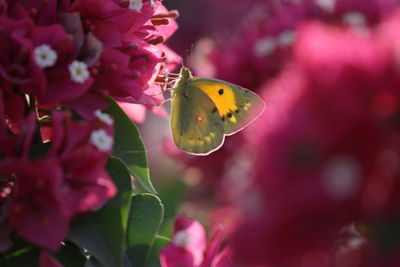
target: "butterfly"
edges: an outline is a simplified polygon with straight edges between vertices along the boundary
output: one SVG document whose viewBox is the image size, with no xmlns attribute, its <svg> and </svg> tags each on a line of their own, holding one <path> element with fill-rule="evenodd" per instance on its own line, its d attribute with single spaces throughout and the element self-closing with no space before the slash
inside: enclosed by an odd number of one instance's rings
<svg viewBox="0 0 400 267">
<path fill-rule="evenodd" d="M 171 117 L 170 123 L 174 142 L 178 148 L 190 154 L 199 155 L 207 155 L 221 147 L 224 141 L 225 136 L 234 134 L 244 128 L 258 117 L 264 110 L 265 104 L 261 97 L 248 90 L 233 84 L 223 81 L 214 79 L 193 77 L 189 69 L 183 66 L 172 90 Z"/>
</svg>

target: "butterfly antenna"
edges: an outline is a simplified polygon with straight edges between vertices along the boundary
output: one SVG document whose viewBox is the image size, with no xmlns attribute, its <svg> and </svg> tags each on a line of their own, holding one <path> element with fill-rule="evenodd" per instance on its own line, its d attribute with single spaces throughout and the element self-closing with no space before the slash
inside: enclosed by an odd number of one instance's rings
<svg viewBox="0 0 400 267">
<path fill-rule="evenodd" d="M 188 61 L 189 65 L 189 69 L 191 69 L 192 65 L 191 67 L 193 56 L 194 43 L 192 43 L 190 47 L 190 48 L 189 63 Z"/>
<path fill-rule="evenodd" d="M 190 49 L 186 49 L 186 57 L 188 65 L 188 68 L 191 69 L 191 63 L 192 53 L 194 45 L 193 42 L 190 46 Z"/>
<path fill-rule="evenodd" d="M 181 68 L 185 67 L 184 66 L 183 58 L 181 56 L 180 58 L 181 64 Z"/>
</svg>

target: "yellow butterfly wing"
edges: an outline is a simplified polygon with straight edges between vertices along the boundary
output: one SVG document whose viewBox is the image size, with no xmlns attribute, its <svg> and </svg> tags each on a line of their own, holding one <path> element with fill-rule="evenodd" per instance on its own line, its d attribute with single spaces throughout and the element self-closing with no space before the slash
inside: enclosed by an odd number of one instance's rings
<svg viewBox="0 0 400 267">
<path fill-rule="evenodd" d="M 173 89 L 171 112 L 171 126 L 174 142 L 177 147 L 189 153 L 199 155 L 206 155 L 219 148 L 223 143 L 224 139 L 224 135 L 230 135 L 242 129 L 258 117 L 264 109 L 265 104 L 263 100 L 253 92 L 235 85 L 219 80 L 193 77 L 188 69 L 183 67 L 180 73 L 180 77 L 177 81 Z"/>
<path fill-rule="evenodd" d="M 236 85 L 215 79 L 199 78 L 190 78 L 187 83 L 190 86 L 196 87 L 206 94 L 212 101 L 215 105 L 221 120 L 223 122 L 224 134 L 230 135 L 242 129 L 257 118 L 261 114 L 265 107 L 265 103 L 259 96 L 252 92 Z"/>
<path fill-rule="evenodd" d="M 211 100 L 206 94 L 197 88 L 182 82 L 180 85 L 176 86 L 172 96 L 171 117 L 171 127 L 174 141 L 177 147 L 189 153 L 199 155 L 206 155 L 219 148 L 222 144 L 224 140 L 224 134 L 223 125 L 214 103 Z"/>
</svg>

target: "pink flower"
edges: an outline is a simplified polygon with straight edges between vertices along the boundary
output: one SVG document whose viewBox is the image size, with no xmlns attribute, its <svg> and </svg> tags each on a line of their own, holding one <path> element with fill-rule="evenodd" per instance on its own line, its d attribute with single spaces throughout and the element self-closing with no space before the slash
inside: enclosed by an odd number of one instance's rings
<svg viewBox="0 0 400 267">
<path fill-rule="evenodd" d="M 97 210 L 116 194 L 116 188 L 104 167 L 111 152 L 113 141 L 112 118 L 98 111 L 93 120 L 84 122 L 72 121 L 69 114 L 65 112 L 53 112 L 52 146 L 45 158 L 32 161 L 28 160 L 27 155 L 35 128 L 33 116 L 29 116 L 23 125 L 20 135 L 8 135 L 1 127 L 0 134 L 0 143 L 5 144 L 1 148 L 0 172 L 12 182 L 5 190 L 0 205 L 5 206 L 4 202 L 11 206 L 8 213 L 4 214 L 21 237 L 37 245 L 52 250 L 57 250 L 67 234 L 70 220 L 77 214 Z M 0 108 L 0 118 L 2 113 Z"/>
<path fill-rule="evenodd" d="M 80 12 L 86 33 L 90 32 L 103 43 L 105 50 L 101 53 L 100 60 L 90 69 L 96 78 L 92 87 L 94 92 L 113 97 L 117 100 L 148 105 L 158 105 L 164 101 L 160 84 L 155 84 L 156 78 L 164 67 L 171 69 L 178 63 L 177 55 L 166 47 L 161 45 L 178 27 L 173 18 L 177 17 L 177 12 L 169 11 L 156 0 L 153 6 L 150 1 L 144 1 L 143 5 L 131 7 L 127 5 L 128 2 L 105 0 L 99 1 L 75 1 L 69 10 L 73 12 Z"/>
<path fill-rule="evenodd" d="M 131 43 L 127 43 L 124 47 L 117 49 L 110 49 L 104 50 L 100 58 L 100 65 L 96 69 L 97 74 L 93 86 L 98 91 L 122 101 L 132 103 L 150 105 L 160 105 L 164 100 L 161 89 L 161 84 L 156 82 L 157 77 L 164 66 L 170 70 L 174 69 L 178 62 L 177 55 L 165 46 L 159 45 L 150 45 L 140 39 L 132 39 Z"/>
<path fill-rule="evenodd" d="M 53 0 L 44 2 L 41 0 L 20 0 L 18 1 L 8 1 L 8 6 L 6 10 L 8 9 L 8 13 L 9 17 L 16 19 L 22 19 L 27 18 L 31 19 L 38 25 L 49 25 L 58 22 L 59 17 L 59 13 L 66 12 L 67 8 L 70 4 L 70 0 Z"/>
<path fill-rule="evenodd" d="M 121 47 L 123 45 L 123 41 L 130 38 L 130 34 L 140 28 L 154 14 L 155 8 L 151 6 L 150 1 L 144 2 L 140 12 L 128 9 L 122 1 L 104 0 L 76 0 L 69 9 L 69 12 L 79 12 L 82 18 L 86 31 L 91 31 L 103 44 L 105 48 Z"/>
<path fill-rule="evenodd" d="M 26 111 L 26 105 L 24 97 L 16 93 L 12 89 L 12 85 L 5 82 L 4 87 L 0 88 L 0 94 L 1 118 L 1 127 L 7 128 L 15 133 L 20 133 Z M 7 144 L 7 141 L 4 143 Z"/>
<path fill-rule="evenodd" d="M 19 90 L 24 93 L 38 93 L 43 92 L 45 85 L 45 78 L 43 72 L 34 60 L 33 53 L 34 46 L 30 40 L 29 35 L 34 25 L 28 19 L 17 21 L 11 20 L 4 17 L 0 17 L 0 24 L 3 29 L 2 33 L 2 37 L 0 41 L 0 46 L 2 53 L 0 56 L 0 75 L 2 78 L 2 83 L 6 82 L 17 85 L 19 86 Z"/>
<path fill-rule="evenodd" d="M 64 174 L 63 187 L 62 193 L 67 214 L 73 216 L 79 213 L 92 211 L 100 208 L 102 205 L 116 194 L 116 188 L 108 174 L 104 168 L 112 149 L 113 136 L 112 123 L 112 119 L 104 114 L 88 122 L 75 122 L 70 120 L 70 114 L 55 112 L 54 117 L 53 132 L 51 140 L 53 144 L 48 157 L 58 159 Z M 102 116 L 108 118 L 106 121 Z"/>
<path fill-rule="evenodd" d="M 50 159 L 31 162 L 18 162 L 0 167 L 2 174 L 15 174 L 15 183 L 12 201 L 8 216 L 10 221 L 18 233 L 27 240 L 33 243 L 51 250 L 57 250 L 64 239 L 68 231 L 69 217 L 64 211 L 62 189 L 63 175 L 61 166 L 55 160 Z"/>
<path fill-rule="evenodd" d="M 169 11 L 164 5 L 160 4 L 155 11 L 155 12 L 151 19 L 146 23 L 148 26 L 151 22 L 151 25 L 156 28 L 156 30 L 163 39 L 165 41 L 170 38 L 173 34 L 178 28 L 178 26 L 175 20 L 178 16 L 179 15 L 177 11 Z"/>
<path fill-rule="evenodd" d="M 179 215 L 176 220 L 174 226 L 174 232 L 171 243 L 161 251 L 160 255 L 161 267 L 171 267 L 175 266 L 194 267 L 218 266 L 222 267 L 222 261 L 217 255 L 220 248 L 223 236 L 223 232 L 221 228 L 217 229 L 211 238 L 207 246 L 206 243 L 205 231 L 201 224 L 196 221 L 189 220 L 183 215 Z M 221 262 L 221 265 L 215 265 L 215 258 L 219 262 Z"/>
<path fill-rule="evenodd" d="M 40 104 L 56 104 L 65 102 L 76 98 L 84 94 L 90 87 L 93 79 L 90 76 L 82 77 L 82 81 L 77 79 L 77 75 L 71 72 L 71 67 L 74 63 L 74 57 L 76 50 L 71 36 L 65 32 L 63 28 L 59 25 L 36 27 L 32 29 L 32 41 L 35 48 L 35 52 L 44 47 L 43 52 L 39 51 L 35 58 L 38 64 L 45 64 L 49 61 L 48 65 L 41 66 L 46 77 L 45 84 L 45 90 L 38 93 L 38 99 Z M 45 57 L 47 60 L 40 60 L 40 56 Z M 51 60 L 53 53 L 55 58 L 56 59 Z"/>
<path fill-rule="evenodd" d="M 104 91 L 109 95 L 118 98 L 125 98 L 130 97 L 138 101 L 142 95 L 144 90 L 147 89 L 148 83 L 154 74 L 159 75 L 155 67 L 159 64 L 162 51 L 155 46 L 151 46 L 139 39 L 137 39 L 118 50 L 113 49 L 105 50 L 102 54 L 100 59 L 101 65 L 98 70 L 99 75 L 97 75 L 94 87 Z"/>
<path fill-rule="evenodd" d="M 53 257 L 46 252 L 44 251 L 43 250 L 40 254 L 39 261 L 39 267 L 61 267 L 64 266 L 60 263 Z"/>
<path fill-rule="evenodd" d="M 255 8 L 242 15 L 243 19 L 235 22 L 234 32 L 230 35 L 212 39 L 209 46 L 209 52 L 199 56 L 202 63 L 195 67 L 200 73 L 208 64 L 212 66 L 215 77 L 225 80 L 256 90 L 266 81 L 277 76 L 284 68 L 286 63 L 292 56 L 291 47 L 296 38 L 298 25 L 310 20 L 318 20 L 337 25 L 344 25 L 362 34 L 367 34 L 369 27 L 375 25 L 388 15 L 395 5 L 392 0 L 373 0 L 366 2 L 357 0 L 345 1 L 323 1 L 305 0 L 303 1 L 285 1 L 258 3 Z"/>
<path fill-rule="evenodd" d="M 71 101 L 76 101 L 87 93 L 92 83 L 92 79 L 87 69 L 86 63 L 80 63 L 84 68 L 78 69 L 73 65 L 77 62 L 74 58 L 76 55 L 76 50 L 71 36 L 66 33 L 62 27 L 58 25 L 44 26 L 35 26 L 27 20 L 15 21 L 4 18 L 0 18 L 0 24 L 3 24 L 5 31 L 2 39 L 4 51 L 7 51 L 7 55 L 0 56 L 0 74 L 3 78 L 1 85 L 4 92 L 4 97 L 8 98 L 14 102 L 14 105 L 9 105 L 10 109 L 6 108 L 6 113 L 11 118 L 10 122 L 16 125 L 12 126 L 17 130 L 19 121 L 21 120 L 25 99 L 19 95 L 23 94 L 29 94 L 36 96 L 40 105 L 50 105 L 64 104 L 69 107 Z M 7 104 L 12 103 L 7 100 Z M 91 109 L 91 114 L 95 111 Z M 13 86 L 14 90 L 10 90 Z"/>
</svg>

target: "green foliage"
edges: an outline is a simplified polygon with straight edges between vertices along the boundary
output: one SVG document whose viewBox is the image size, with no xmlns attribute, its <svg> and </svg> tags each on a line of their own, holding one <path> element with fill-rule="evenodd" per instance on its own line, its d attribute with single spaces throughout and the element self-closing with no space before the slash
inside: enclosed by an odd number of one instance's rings
<svg viewBox="0 0 400 267">
<path fill-rule="evenodd" d="M 37 262 L 39 257 L 40 249 L 28 243 L 16 235 L 12 236 L 13 247 L 5 253 L 0 253 L 0 267 L 18 267 L 22 266 L 27 267 L 33 267 L 37 266 Z"/>
<path fill-rule="evenodd" d="M 81 249 L 73 244 L 69 242 L 65 242 L 65 245 L 61 247 L 61 249 L 56 253 L 54 255 L 57 259 L 64 267 L 69 267 L 82 266 L 86 263 L 86 258 Z"/>
<path fill-rule="evenodd" d="M 154 193 L 156 192 L 150 180 L 145 150 L 137 129 L 135 125 L 114 101 L 110 99 L 110 105 L 106 112 L 113 116 L 115 124 L 115 141 L 112 155 L 107 164 L 106 168 L 118 190 L 117 195 L 97 211 L 89 214 L 83 214 L 79 219 L 75 219 L 71 225 L 67 239 L 57 252 L 46 251 L 55 257 L 64 267 L 136 267 L 159 266 L 159 251 L 168 244 L 169 239 L 159 235 L 159 229 L 164 217 L 164 207 L 160 200 Z M 37 267 L 41 249 L 19 238 L 17 234 L 13 234 L 13 247 L 5 253 L 0 253 L 0 267 Z M 30 159 L 44 158 L 52 143 L 47 143 L 34 146 L 30 152 Z M 142 187 L 153 194 L 147 193 L 134 195 L 131 176 L 135 177 Z"/>
<path fill-rule="evenodd" d="M 118 194 L 99 211 L 72 224 L 68 238 L 78 246 L 88 250 L 88 253 L 93 256 L 104 266 L 121 266 L 122 259 L 123 255 L 125 235 L 127 224 L 127 220 L 130 207 L 131 186 L 131 182 L 130 176 L 123 163 L 118 158 L 111 158 L 107 165 L 107 169 L 118 189 Z"/>
<path fill-rule="evenodd" d="M 129 219 L 126 243 L 127 245 L 127 254 L 134 266 L 144 266 L 149 258 L 150 252 L 162 221 L 164 211 L 163 206 L 160 200 L 157 196 L 150 194 L 144 194 L 138 195 L 132 197 L 131 211 Z"/>
<path fill-rule="evenodd" d="M 148 193 L 137 195 L 133 195 L 131 181 L 128 171 L 122 161 L 117 158 L 111 158 L 107 165 L 108 170 L 118 188 L 118 194 L 99 211 L 72 224 L 68 239 L 87 253 L 91 258 L 86 262 L 84 266 L 109 267 L 116 267 L 121 266 L 125 267 L 158 266 L 158 251 L 168 243 L 168 239 L 157 236 L 160 225 L 161 225 L 164 211 L 163 206 L 160 200 L 157 196 Z"/>
<path fill-rule="evenodd" d="M 110 106 L 104 111 L 114 117 L 115 134 L 114 139 L 115 141 L 113 149 L 113 155 L 121 159 L 126 165 L 129 171 L 140 183 L 148 192 L 157 193 L 151 182 L 147 163 L 146 154 L 142 140 L 140 138 L 139 132 L 136 126 L 118 105 L 111 99 L 109 99 Z"/>
<path fill-rule="evenodd" d="M 154 240 L 153 245 L 149 253 L 148 261 L 147 262 L 147 266 L 151 266 L 153 267 L 160 266 L 159 256 L 160 252 L 163 248 L 167 246 L 170 241 L 171 240 L 166 237 L 157 235 Z"/>
<path fill-rule="evenodd" d="M 182 180 L 176 179 L 171 179 L 167 181 L 169 182 L 165 182 L 157 184 L 157 188 L 161 188 L 159 196 L 163 204 L 165 209 L 163 223 L 160 229 L 159 234 L 168 237 L 172 236 L 173 224 L 178 211 L 178 207 L 183 198 L 187 188 L 187 186 Z"/>
</svg>

